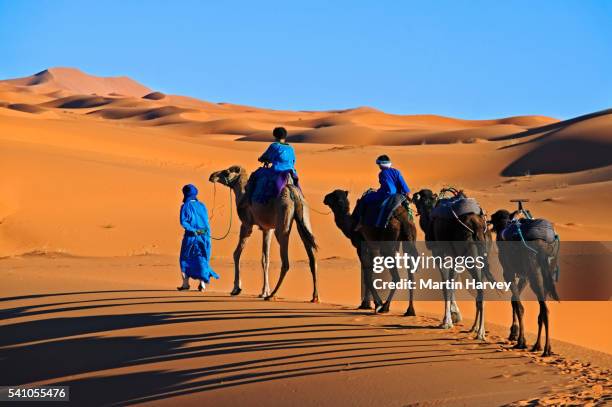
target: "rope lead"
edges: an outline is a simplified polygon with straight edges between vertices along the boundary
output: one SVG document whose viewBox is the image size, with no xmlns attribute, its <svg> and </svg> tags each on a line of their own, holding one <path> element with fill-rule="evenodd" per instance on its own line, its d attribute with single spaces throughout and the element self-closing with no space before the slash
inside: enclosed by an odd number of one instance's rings
<svg viewBox="0 0 612 407">
<path fill-rule="evenodd" d="M 221 237 L 215 237 L 211 235 L 212 240 L 217 240 L 217 241 L 225 239 L 229 234 L 231 230 L 232 226 L 233 216 L 233 211 L 232 192 L 232 188 L 228 188 L 229 190 L 229 198 L 230 216 L 228 228 L 225 234 Z M 216 187 L 214 191 L 214 196 L 216 196 Z M 214 215 L 214 206 L 213 208 L 213 217 Z M 216 198 L 213 198 L 213 203 L 215 199 Z"/>
</svg>

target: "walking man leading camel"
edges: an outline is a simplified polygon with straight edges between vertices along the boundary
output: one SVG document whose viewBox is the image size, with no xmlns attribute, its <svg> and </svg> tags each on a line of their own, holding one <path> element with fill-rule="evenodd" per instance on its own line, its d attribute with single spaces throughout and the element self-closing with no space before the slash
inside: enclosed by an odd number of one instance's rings
<svg viewBox="0 0 612 407">
<path fill-rule="evenodd" d="M 211 255 L 211 239 L 210 228 L 207 210 L 205 205 L 197 199 L 198 190 L 193 184 L 187 184 L 182 189 L 184 197 L 180 212 L 180 222 L 185 231 L 182 242 L 179 262 L 182 275 L 182 285 L 176 288 L 180 291 L 189 289 L 189 278 L 199 280 L 198 290 L 202 291 L 205 287 L 205 283 L 209 282 L 211 276 L 217 279 L 220 277 L 212 270 L 209 263 Z"/>
</svg>

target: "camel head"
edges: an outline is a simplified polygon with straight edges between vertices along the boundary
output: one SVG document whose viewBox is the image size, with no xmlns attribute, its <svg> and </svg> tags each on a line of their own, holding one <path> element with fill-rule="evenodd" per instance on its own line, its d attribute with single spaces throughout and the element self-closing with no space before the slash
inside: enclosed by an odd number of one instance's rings
<svg viewBox="0 0 612 407">
<path fill-rule="evenodd" d="M 511 213 L 504 209 L 500 209 L 491 215 L 490 225 L 492 223 L 492 228 L 494 232 L 499 233 L 505 229 L 510 221 L 511 221 L 513 217 Z"/>
<path fill-rule="evenodd" d="M 412 201 L 416 207 L 419 214 L 428 214 L 433 208 L 438 197 L 435 193 L 428 189 L 423 189 L 413 194 Z"/>
<path fill-rule="evenodd" d="M 337 189 L 330 193 L 325 196 L 323 203 L 329 207 L 332 211 L 336 211 L 349 212 L 350 207 L 350 203 L 348 197 L 349 192 L 345 190 L 341 190 Z"/>
<path fill-rule="evenodd" d="M 245 168 L 235 165 L 223 170 L 214 172 L 209 176 L 209 181 L 214 183 L 218 182 L 224 185 L 229 187 L 233 187 L 240 178 L 246 174 Z"/>
</svg>

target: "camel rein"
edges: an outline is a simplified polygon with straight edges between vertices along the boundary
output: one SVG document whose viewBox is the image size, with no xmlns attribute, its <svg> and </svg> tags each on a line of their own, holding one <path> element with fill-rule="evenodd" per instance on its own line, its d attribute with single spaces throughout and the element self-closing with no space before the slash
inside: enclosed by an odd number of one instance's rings
<svg viewBox="0 0 612 407">
<path fill-rule="evenodd" d="M 308 205 L 308 208 L 313 211 L 319 214 L 324 215 L 329 215 L 333 212 L 331 210 L 327 212 L 320 211 Z"/>
<path fill-rule="evenodd" d="M 225 239 L 229 234 L 231 230 L 232 226 L 233 216 L 233 211 L 232 206 L 233 208 L 232 195 L 232 189 L 230 186 L 229 191 L 229 199 L 230 215 L 228 228 L 225 234 L 221 237 L 215 237 L 211 235 L 211 239 L 219 241 Z M 214 187 L 213 198 L 213 204 L 212 213 L 210 219 L 212 220 L 213 219 L 215 214 L 216 196 L 216 183 L 217 182 L 213 183 Z"/>
</svg>

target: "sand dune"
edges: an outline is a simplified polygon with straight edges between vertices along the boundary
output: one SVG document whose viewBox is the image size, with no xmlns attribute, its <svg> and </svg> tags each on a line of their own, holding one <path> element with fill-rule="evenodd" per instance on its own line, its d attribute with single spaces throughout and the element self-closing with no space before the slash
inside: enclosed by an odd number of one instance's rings
<svg viewBox="0 0 612 407">
<path fill-rule="evenodd" d="M 171 116 L 178 116 L 182 113 L 192 111 L 191 109 L 180 108 L 175 106 L 161 106 L 163 107 L 151 108 L 128 108 L 130 107 L 122 108 L 111 108 L 95 110 L 87 114 L 97 116 L 107 119 L 117 120 L 126 119 L 130 119 L 146 121 L 154 120 Z"/>
<path fill-rule="evenodd" d="M 160 92 L 152 92 L 144 86 L 125 78 L 102 78 L 91 76 L 72 68 L 52 68 L 29 77 L 0 81 L 0 85 L 12 86 L 15 93 L 25 91 L 44 95 L 52 99 L 44 102 L 42 106 L 63 109 L 86 109 L 105 106 L 110 109 L 125 107 L 151 109 L 151 106 L 140 102 L 156 102 L 156 108 L 172 106 L 196 110 L 171 123 L 185 125 L 184 131 L 193 135 L 202 134 L 227 134 L 243 136 L 242 141 L 262 141 L 267 137 L 264 132 L 267 128 L 282 124 L 289 128 L 291 139 L 295 142 L 333 144 L 376 145 L 398 145 L 443 144 L 514 137 L 531 129 L 555 123 L 555 119 L 542 116 L 522 116 L 488 120 L 466 120 L 433 115 L 400 115 L 388 114 L 370 107 L 362 107 L 321 112 L 305 111 L 298 112 L 278 111 L 228 103 L 212 103 L 182 96 L 166 95 Z M 110 110 L 106 112 L 101 110 L 95 115 L 112 120 L 134 116 L 126 111 Z M 142 98 L 135 101 L 134 96 Z"/>
<path fill-rule="evenodd" d="M 509 146 L 508 149 L 517 149 L 523 152 L 519 158 L 511 163 L 503 170 L 502 175 L 511 176 L 530 174 L 563 173 L 569 173 L 605 167 L 612 165 L 612 139 L 609 134 L 612 127 L 612 111 L 608 110 L 579 120 L 566 121 L 563 126 L 556 126 L 551 130 L 540 132 L 532 139 L 516 145 Z"/>
<path fill-rule="evenodd" d="M 36 105 L 20 103 L 17 103 L 13 104 L 9 104 L 6 106 L 7 108 L 23 112 L 32 113 L 36 114 L 44 112 L 46 109 L 40 107 Z"/>
<path fill-rule="evenodd" d="M 142 97 L 145 99 L 156 100 L 160 100 L 166 97 L 166 95 L 160 92 L 152 92 Z"/>
<path fill-rule="evenodd" d="M 151 92 L 151 90 L 127 77 L 99 77 L 87 74 L 77 69 L 73 68 L 56 67 L 47 69 L 28 77 L 5 80 L 3 82 L 22 87 L 25 87 L 38 92 L 51 92 L 62 90 L 78 94 L 87 94 L 108 95 L 112 93 L 130 96 L 140 97 Z"/>
<path fill-rule="evenodd" d="M 61 98 L 46 103 L 42 106 L 64 109 L 83 109 L 102 106 L 110 103 L 115 99 L 111 98 L 98 96 L 74 95 L 76 96 L 69 96 Z"/>
</svg>

